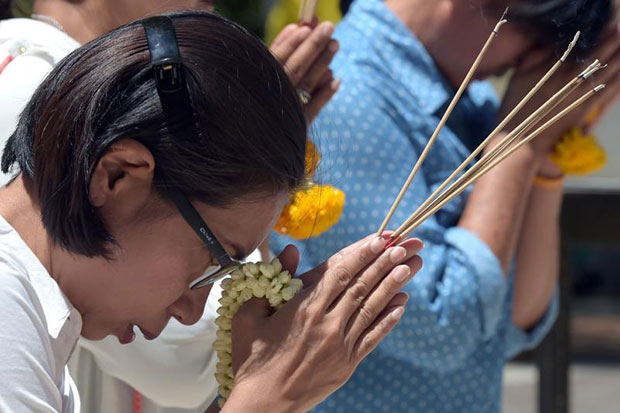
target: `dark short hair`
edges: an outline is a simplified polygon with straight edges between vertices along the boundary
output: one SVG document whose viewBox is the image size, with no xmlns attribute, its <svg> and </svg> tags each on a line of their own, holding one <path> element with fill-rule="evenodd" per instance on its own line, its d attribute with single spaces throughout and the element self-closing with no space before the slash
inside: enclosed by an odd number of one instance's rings
<svg viewBox="0 0 620 413">
<path fill-rule="evenodd" d="M 339 4 L 342 15 L 345 15 L 348 11 L 354 0 L 340 0 Z"/>
<path fill-rule="evenodd" d="M 188 119 L 181 120 L 179 128 L 185 136 L 180 141 L 169 133 L 155 85 L 145 33 L 140 21 L 126 25 L 88 43 L 62 60 L 37 90 L 21 116 L 16 131 L 9 139 L 2 160 L 2 171 L 20 172 L 33 183 L 40 201 L 43 224 L 54 242 L 72 252 L 88 256 L 107 256 L 114 240 L 96 210 L 89 202 L 89 182 L 96 163 L 110 145 L 122 138 L 132 138 L 146 146 L 153 154 L 156 164 L 154 186 L 165 200 L 167 187 L 175 186 L 191 198 L 213 206 L 225 206 L 245 196 L 266 196 L 296 188 L 303 181 L 306 131 L 307 126 L 299 99 L 284 70 L 260 41 L 235 24 L 211 13 L 193 12 L 167 13 L 173 20 L 186 72 L 191 103 L 202 137 L 195 136 Z"/>
<path fill-rule="evenodd" d="M 0 19 L 3 19 L 11 17 L 11 1 L 9 0 L 0 0 Z"/>
<path fill-rule="evenodd" d="M 552 48 L 557 55 L 561 55 L 576 32 L 581 30 L 581 37 L 571 56 L 579 61 L 586 58 L 589 52 L 598 42 L 603 31 L 607 29 L 615 14 L 614 0 L 515 0 L 510 1 L 498 2 L 510 6 L 509 19 L 522 27 L 540 44 Z"/>
</svg>

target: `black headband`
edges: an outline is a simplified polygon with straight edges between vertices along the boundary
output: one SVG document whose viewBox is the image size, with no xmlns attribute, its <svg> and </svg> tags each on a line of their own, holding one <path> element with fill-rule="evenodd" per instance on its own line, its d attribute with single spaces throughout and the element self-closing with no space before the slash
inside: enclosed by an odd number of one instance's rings
<svg viewBox="0 0 620 413">
<path fill-rule="evenodd" d="M 190 131 L 196 136 L 192 137 L 200 140 L 201 136 L 193 111 L 186 83 L 185 70 L 180 53 L 172 20 L 166 16 L 156 16 L 144 20 L 142 24 L 145 31 L 158 92 L 167 126 L 176 140 L 184 138 L 183 129 L 183 120 L 189 121 Z"/>
</svg>

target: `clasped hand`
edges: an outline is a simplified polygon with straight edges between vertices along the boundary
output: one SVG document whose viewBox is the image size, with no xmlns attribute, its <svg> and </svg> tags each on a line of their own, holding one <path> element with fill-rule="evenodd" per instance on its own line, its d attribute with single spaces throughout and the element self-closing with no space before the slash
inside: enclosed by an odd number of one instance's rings
<svg viewBox="0 0 620 413">
<path fill-rule="evenodd" d="M 223 410 L 232 411 L 245 405 L 242 401 L 249 400 L 260 411 L 304 411 L 313 407 L 346 382 L 358 365 L 394 327 L 402 315 L 408 296 L 399 290 L 421 269 L 422 261 L 417 254 L 423 246 L 420 240 L 411 239 L 384 251 L 386 240 L 372 236 L 346 248 L 318 267 L 301 276 L 305 286 L 295 298 L 274 313 L 265 300 L 253 299 L 240 309 L 233 320 L 233 369 L 235 373 L 235 387 Z M 289 245 L 279 257 L 284 267 L 293 273 L 299 259 L 298 251 Z"/>
</svg>

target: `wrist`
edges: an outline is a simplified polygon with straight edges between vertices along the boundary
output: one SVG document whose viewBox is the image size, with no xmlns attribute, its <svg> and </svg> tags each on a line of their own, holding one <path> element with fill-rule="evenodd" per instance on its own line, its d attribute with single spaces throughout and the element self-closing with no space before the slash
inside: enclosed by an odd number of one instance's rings
<svg viewBox="0 0 620 413">
<path fill-rule="evenodd" d="M 548 190 L 558 190 L 562 189 L 565 181 L 564 175 L 556 177 L 547 177 L 538 175 L 533 178 L 533 183 L 535 187 Z"/>
<path fill-rule="evenodd" d="M 563 180 L 565 177 L 565 175 L 561 168 L 554 163 L 550 158 L 548 153 L 540 158 L 539 166 L 537 170 L 537 176 L 549 180 Z"/>
<path fill-rule="evenodd" d="M 275 391 L 267 386 L 265 381 L 259 380 L 254 381 L 244 380 L 236 384 L 221 412 L 226 413 L 234 413 L 242 411 L 254 411 L 276 413 L 302 412 L 304 410 L 298 407 L 294 401 L 281 397 L 280 393 Z"/>
</svg>

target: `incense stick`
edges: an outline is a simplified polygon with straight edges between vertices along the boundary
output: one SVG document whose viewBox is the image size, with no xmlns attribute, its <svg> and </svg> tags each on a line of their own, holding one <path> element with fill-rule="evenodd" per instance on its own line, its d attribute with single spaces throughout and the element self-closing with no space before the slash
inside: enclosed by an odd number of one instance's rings
<svg viewBox="0 0 620 413">
<path fill-rule="evenodd" d="M 606 84 L 601 84 L 588 92 L 557 115 L 547 122 L 534 132 L 511 148 L 506 150 L 494 159 L 490 160 L 488 164 L 483 166 L 476 174 L 463 185 L 468 186 L 487 172 L 496 166 L 513 153 L 527 143 L 542 133 L 560 119 L 587 100 L 594 94 L 605 88 Z"/>
<path fill-rule="evenodd" d="M 584 80 L 591 76 L 598 70 L 603 68 L 597 59 L 590 65 L 584 71 L 574 78 L 512 131 L 508 134 L 494 147 L 492 151 L 484 155 L 473 167 L 446 190 L 443 194 L 439 195 L 441 190 L 443 190 L 456 175 L 464 169 L 482 149 L 488 145 L 488 142 L 483 142 L 464 163 L 453 173 L 444 182 L 397 230 L 391 238 L 396 239 L 400 237 L 405 229 L 422 213 L 428 208 L 431 203 L 441 202 L 459 183 L 475 172 L 478 168 L 482 167 L 509 146 L 517 139 L 522 136 L 574 91 Z"/>
<path fill-rule="evenodd" d="M 442 202 L 460 188 L 469 178 L 495 158 L 500 153 L 506 148 L 510 146 L 515 140 L 520 138 L 526 134 L 532 127 L 546 116 L 570 94 L 576 87 L 571 80 L 560 92 L 553 96 L 516 128 L 505 136 L 491 151 L 487 153 L 474 165 L 454 182 L 441 194 L 428 205 L 424 209 L 418 210 L 407 220 L 408 224 L 402 226 L 398 236 L 392 236 L 395 240 L 401 238 L 406 229 L 422 215 Z"/>
<path fill-rule="evenodd" d="M 553 103 L 549 102 L 548 108 L 545 108 L 545 113 L 541 115 L 543 118 L 554 109 L 567 97 L 588 78 L 594 74 L 597 71 L 607 66 L 602 66 L 597 58 L 594 62 L 549 100 L 552 101 L 558 98 L 558 100 Z M 485 159 L 485 164 L 491 162 L 497 155 L 503 151 L 515 141 L 518 137 L 514 136 L 508 141 L 502 142 L 498 147 L 494 148 L 493 155 Z M 524 130 L 530 130 L 538 121 L 536 120 Z M 484 167 L 483 163 L 480 167 Z"/>
<path fill-rule="evenodd" d="M 524 145 L 532 140 L 577 107 L 583 103 L 605 87 L 605 85 L 599 85 L 574 102 L 516 145 L 503 153 L 500 156 L 468 178 L 461 186 L 448 197 L 427 211 L 417 219 L 402 233 L 401 238 L 406 237 L 428 218 L 436 213 L 436 212 L 461 193 L 468 187 L 499 164 L 509 156 Z"/>
<path fill-rule="evenodd" d="M 427 199 L 422 205 L 420 205 L 414 214 L 415 215 L 427 207 L 429 203 L 439 195 L 454 178 L 470 164 L 475 158 L 507 125 L 530 100 L 559 68 L 565 61 L 577 43 L 581 33 L 578 31 L 564 53 L 560 58 L 529 92 L 504 119 L 469 156 Z M 411 222 L 407 219 L 397 230 L 391 237 L 396 238 Z"/>
<path fill-rule="evenodd" d="M 469 70 L 434 132 L 420 156 L 416 162 L 410 174 L 391 207 L 387 215 L 381 225 L 377 233 L 380 236 L 384 231 L 418 171 L 448 119 L 454 109 L 460 98 L 467 88 L 477 69 L 490 47 L 498 33 L 501 26 L 507 22 L 505 18 L 509 8 L 507 8 L 492 32 Z"/>
<path fill-rule="evenodd" d="M 304 24 L 308 24 L 312 22 L 318 2 L 318 0 L 302 0 L 300 5 L 299 16 L 299 23 Z"/>
</svg>

